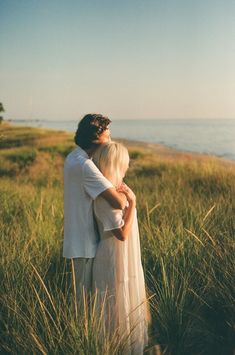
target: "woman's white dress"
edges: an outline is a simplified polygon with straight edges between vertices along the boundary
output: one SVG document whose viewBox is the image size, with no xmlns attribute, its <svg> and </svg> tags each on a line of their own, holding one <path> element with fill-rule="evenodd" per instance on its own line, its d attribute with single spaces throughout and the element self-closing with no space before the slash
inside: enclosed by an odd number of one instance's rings
<svg viewBox="0 0 235 355">
<path fill-rule="evenodd" d="M 147 345 L 148 339 L 147 332 L 149 317 L 148 305 L 146 299 L 145 284 L 141 258 L 139 235 L 136 210 L 132 227 L 128 238 L 124 241 L 120 241 L 112 234 L 112 230 L 124 226 L 123 211 L 111 208 L 107 201 L 99 196 L 94 202 L 94 211 L 100 236 L 100 240 L 94 261 L 93 268 L 93 291 L 97 291 L 99 296 L 98 301 L 100 304 L 105 298 L 104 317 L 104 321 L 111 332 L 117 332 L 119 339 L 126 339 L 126 344 L 125 354 L 143 354 L 144 347 Z"/>
</svg>

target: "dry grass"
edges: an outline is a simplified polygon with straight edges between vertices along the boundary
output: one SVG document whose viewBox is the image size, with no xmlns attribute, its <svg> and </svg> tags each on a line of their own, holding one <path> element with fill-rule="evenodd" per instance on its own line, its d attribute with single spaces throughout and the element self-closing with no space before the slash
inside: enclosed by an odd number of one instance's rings
<svg viewBox="0 0 235 355">
<path fill-rule="evenodd" d="M 178 152 L 160 146 L 140 144 L 126 141 L 131 157 L 131 166 L 126 179 L 137 195 L 143 266 L 150 296 L 153 323 L 150 332 L 152 340 L 150 347 L 160 343 L 163 354 L 180 355 L 230 355 L 234 349 L 235 303 L 234 275 L 235 229 L 234 215 L 235 209 L 235 165 L 218 158 Z M 68 133 L 5 125 L 0 125 L 0 180 L 1 264 L 0 268 L 2 317 L 0 321 L 2 353 L 31 354 L 123 354 L 123 344 L 99 328 L 100 318 L 82 311 L 84 304 L 78 309 L 77 318 L 71 303 L 71 266 L 61 256 L 63 233 L 63 163 L 65 155 L 73 148 L 72 135 Z"/>
</svg>

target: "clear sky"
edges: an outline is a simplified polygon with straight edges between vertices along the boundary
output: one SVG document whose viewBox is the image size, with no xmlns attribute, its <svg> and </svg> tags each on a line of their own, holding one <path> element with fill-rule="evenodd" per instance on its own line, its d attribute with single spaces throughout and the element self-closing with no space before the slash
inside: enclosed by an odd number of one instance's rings
<svg viewBox="0 0 235 355">
<path fill-rule="evenodd" d="M 89 112 L 98 112 L 109 115 L 111 119 L 140 118 L 235 118 L 235 0 L 61 0 L 0 0 L 0 100 L 6 108 L 5 118 L 68 119 L 77 119 Z"/>
</svg>

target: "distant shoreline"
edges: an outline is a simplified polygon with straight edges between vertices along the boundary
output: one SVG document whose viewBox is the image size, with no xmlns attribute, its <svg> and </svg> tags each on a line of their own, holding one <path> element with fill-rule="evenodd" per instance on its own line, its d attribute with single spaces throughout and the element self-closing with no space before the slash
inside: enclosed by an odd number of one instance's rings
<svg viewBox="0 0 235 355">
<path fill-rule="evenodd" d="M 112 139 L 121 142 L 129 147 L 135 148 L 142 147 L 149 150 L 150 152 L 158 154 L 163 157 L 174 159 L 178 158 L 187 160 L 192 159 L 197 159 L 195 160 L 201 159 L 210 158 L 218 160 L 224 163 L 231 164 L 229 163 L 235 164 L 235 160 L 213 154 L 201 153 L 193 151 L 182 150 L 172 147 L 168 146 L 167 144 L 161 143 L 150 143 L 145 141 L 129 139 L 117 137 L 112 137 Z M 8 124 L 12 126 L 19 127 L 26 127 L 38 130 L 42 130 L 58 132 L 63 132 L 70 135 L 74 135 L 71 131 L 64 129 L 60 129 L 48 127 L 38 127 L 27 125 L 23 125 L 26 120 L 18 120 L 21 124 L 15 124 L 15 120 L 4 120 L 3 123 Z M 40 120 L 30 120 L 36 122 L 40 122 Z"/>
<path fill-rule="evenodd" d="M 221 163 L 230 164 L 234 165 L 235 161 L 227 158 L 221 157 L 211 154 L 201 153 L 181 150 L 167 146 L 167 145 L 155 143 L 149 143 L 141 141 L 138 141 L 127 139 L 118 138 L 114 137 L 113 140 L 116 140 L 122 143 L 128 147 L 136 148 L 141 147 L 148 149 L 152 153 L 159 154 L 159 156 L 164 157 L 167 159 L 174 160 L 178 158 L 180 160 L 193 160 L 191 159 L 197 160 L 212 159 L 216 160 Z"/>
</svg>

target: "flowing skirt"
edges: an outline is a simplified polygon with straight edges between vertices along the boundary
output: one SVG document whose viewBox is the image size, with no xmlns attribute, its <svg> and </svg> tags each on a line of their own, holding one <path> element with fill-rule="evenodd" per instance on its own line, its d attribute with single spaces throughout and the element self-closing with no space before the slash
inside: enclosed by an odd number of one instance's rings
<svg viewBox="0 0 235 355">
<path fill-rule="evenodd" d="M 106 326 L 113 334 L 117 332 L 119 339 L 125 339 L 126 345 L 125 354 L 143 354 L 144 347 L 147 345 L 148 339 L 147 333 L 149 317 L 149 312 L 146 297 L 144 275 L 141 260 L 140 245 L 137 219 L 135 217 L 131 233 L 128 238 L 123 242 L 114 237 L 111 232 L 101 235 L 101 240 L 98 247 L 93 266 L 93 291 L 97 291 L 98 302 L 104 313 L 104 321 Z"/>
</svg>

